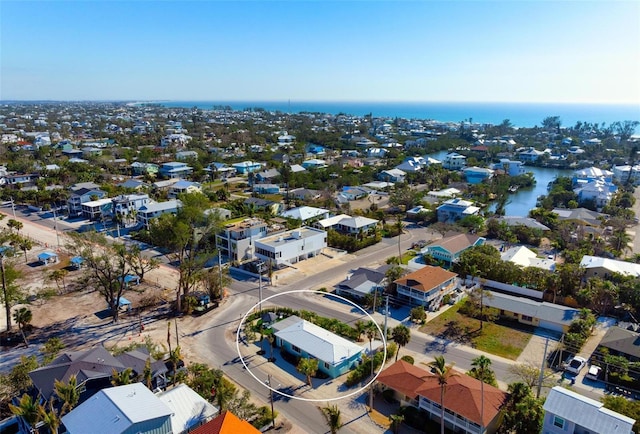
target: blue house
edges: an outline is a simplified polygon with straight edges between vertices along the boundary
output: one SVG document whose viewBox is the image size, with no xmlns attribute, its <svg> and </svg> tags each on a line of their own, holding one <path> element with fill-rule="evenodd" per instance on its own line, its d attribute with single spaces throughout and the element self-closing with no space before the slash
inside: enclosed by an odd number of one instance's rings
<svg viewBox="0 0 640 434">
<path fill-rule="evenodd" d="M 181 178 L 187 176 L 193 172 L 193 168 L 189 166 L 183 162 L 168 162 L 161 165 L 158 172 L 162 176 L 166 178 Z"/>
<path fill-rule="evenodd" d="M 258 171 L 262 168 L 262 164 L 258 162 L 244 161 L 245 162 L 236 163 L 232 165 L 236 170 L 239 175 L 246 174 L 253 172 Z"/>
<path fill-rule="evenodd" d="M 461 233 L 445 237 L 425 247 L 421 252 L 424 255 L 429 255 L 435 259 L 443 262 L 449 266 L 453 263 L 458 261 L 462 253 L 470 248 L 484 244 L 485 238 L 476 235 L 465 233 Z"/>
<path fill-rule="evenodd" d="M 318 360 L 318 369 L 334 379 L 359 365 L 363 348 L 350 341 L 296 316 L 292 316 L 273 324 L 276 340 L 276 345 L 295 356 L 305 358 L 314 358 Z"/>
<path fill-rule="evenodd" d="M 253 192 L 259 194 L 279 194 L 280 192 L 280 187 L 276 184 L 270 184 L 267 183 L 263 184 L 254 184 L 253 188 Z"/>
</svg>

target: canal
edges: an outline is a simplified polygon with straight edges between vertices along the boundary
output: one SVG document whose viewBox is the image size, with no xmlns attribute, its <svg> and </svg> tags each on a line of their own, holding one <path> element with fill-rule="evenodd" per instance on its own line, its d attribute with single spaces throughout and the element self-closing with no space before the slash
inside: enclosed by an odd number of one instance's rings
<svg viewBox="0 0 640 434">
<path fill-rule="evenodd" d="M 505 209 L 505 215 L 510 216 L 528 216 L 529 211 L 536 207 L 537 198 L 548 193 L 547 188 L 548 184 L 556 178 L 564 176 L 571 177 L 575 171 L 571 170 L 563 170 L 548 168 L 525 166 L 525 171 L 533 173 L 536 183 L 533 187 L 525 189 L 519 189 L 515 194 L 510 194 Z M 441 151 L 427 156 L 442 161 L 444 157 L 449 151 Z M 496 203 L 489 206 L 490 212 L 495 209 Z"/>
</svg>

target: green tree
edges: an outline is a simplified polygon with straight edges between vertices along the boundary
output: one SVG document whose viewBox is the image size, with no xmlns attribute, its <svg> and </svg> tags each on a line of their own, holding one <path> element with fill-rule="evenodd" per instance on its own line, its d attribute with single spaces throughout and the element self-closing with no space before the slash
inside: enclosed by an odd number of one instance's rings
<svg viewBox="0 0 640 434">
<path fill-rule="evenodd" d="M 473 369 L 469 371 L 469 375 L 481 381 L 481 432 L 483 432 L 484 426 L 484 405 L 485 401 L 484 388 L 485 383 L 493 385 L 497 388 L 497 382 L 495 379 L 495 375 L 491 369 L 491 360 L 482 354 L 481 356 L 477 357 L 472 360 Z"/>
<path fill-rule="evenodd" d="M 392 431 L 394 434 L 398 434 L 402 423 L 404 420 L 404 416 L 400 414 L 393 414 L 389 416 L 389 419 L 391 423 L 391 427 Z"/>
<path fill-rule="evenodd" d="M 14 282 L 19 278 L 20 274 L 13 266 L 11 259 L 14 253 L 13 247 L 9 243 L 13 242 L 15 238 L 12 234 L 5 230 L 0 232 L 0 275 L 2 286 L 2 291 L 1 298 L 5 308 L 6 322 L 6 328 L 9 332 L 12 328 L 12 320 L 11 307 L 21 296 L 20 288 Z"/>
<path fill-rule="evenodd" d="M 636 421 L 633 427 L 633 432 L 636 434 L 640 434 L 640 401 L 634 400 L 630 400 L 624 397 L 611 395 L 606 395 L 601 398 L 604 407 L 631 418 Z"/>
<path fill-rule="evenodd" d="M 306 376 L 306 381 L 309 386 L 313 388 L 311 376 L 315 375 L 318 369 L 318 360 L 313 358 L 301 358 L 298 363 L 297 370 L 301 373 Z"/>
<path fill-rule="evenodd" d="M 17 406 L 9 403 L 9 408 L 11 413 L 22 418 L 30 427 L 35 428 L 36 423 L 39 421 L 38 404 L 31 396 L 25 393 L 20 399 Z"/>
<path fill-rule="evenodd" d="M 445 430 L 445 407 L 444 400 L 446 387 L 450 378 L 458 375 L 453 369 L 453 364 L 447 365 L 444 356 L 436 356 L 434 361 L 430 363 L 432 370 L 436 377 L 440 386 L 440 401 L 441 413 L 440 417 L 441 429 L 441 434 L 444 434 Z"/>
<path fill-rule="evenodd" d="M 418 306 L 413 308 L 412 308 L 410 312 L 410 317 L 411 321 L 420 323 L 424 323 L 426 321 L 427 315 L 425 310 L 423 306 Z"/>
<path fill-rule="evenodd" d="M 21 307 L 21 308 L 13 312 L 13 319 L 17 324 L 26 346 L 28 347 L 29 344 L 25 332 L 25 327 L 31 322 L 33 317 L 31 310 L 25 307 Z"/>
<path fill-rule="evenodd" d="M 133 368 L 127 368 L 119 372 L 114 368 L 112 371 L 111 379 L 111 383 L 113 387 L 131 384 L 133 381 Z"/>
<path fill-rule="evenodd" d="M 58 434 L 58 430 L 61 424 L 61 420 L 60 415 L 54 406 L 52 400 L 48 404 L 48 410 L 46 405 L 38 405 L 38 415 L 43 424 L 48 430 L 50 434 Z"/>
<path fill-rule="evenodd" d="M 60 292 L 60 282 L 62 282 L 62 287 L 64 292 L 66 293 L 66 283 L 65 279 L 69 272 L 69 271 L 63 268 L 59 269 L 56 269 L 49 273 L 48 278 L 50 280 L 55 282 L 58 289 L 58 292 Z"/>
<path fill-rule="evenodd" d="M 325 419 L 328 428 L 331 434 L 336 434 L 343 425 L 341 418 L 341 412 L 337 405 L 328 405 L 328 406 L 320 408 L 320 410 Z"/>
<path fill-rule="evenodd" d="M 511 383 L 508 388 L 510 395 L 503 410 L 503 422 L 499 430 L 500 433 L 507 434 L 539 434 L 542 428 L 544 413 L 541 400 L 536 399 L 533 395 L 530 387 L 524 383 Z"/>
<path fill-rule="evenodd" d="M 47 340 L 42 346 L 40 351 L 43 355 L 43 364 L 45 365 L 50 363 L 64 347 L 64 345 L 59 337 L 54 337 Z"/>
<path fill-rule="evenodd" d="M 7 226 L 11 231 L 15 230 L 18 232 L 24 227 L 23 223 L 14 219 L 9 219 L 7 222 Z"/>
<path fill-rule="evenodd" d="M 409 328 L 402 324 L 400 324 L 392 329 L 392 339 L 398 346 L 398 351 L 396 352 L 395 361 L 399 360 L 398 359 L 399 349 L 407 345 L 410 341 L 411 337 L 411 333 Z"/>
<path fill-rule="evenodd" d="M 85 389 L 83 385 L 79 386 L 78 384 L 76 375 L 71 375 L 66 383 L 56 379 L 54 382 L 54 390 L 56 395 L 62 403 L 62 406 L 60 410 L 60 414 L 63 415 L 69 412 L 78 405 L 81 395 Z"/>
</svg>

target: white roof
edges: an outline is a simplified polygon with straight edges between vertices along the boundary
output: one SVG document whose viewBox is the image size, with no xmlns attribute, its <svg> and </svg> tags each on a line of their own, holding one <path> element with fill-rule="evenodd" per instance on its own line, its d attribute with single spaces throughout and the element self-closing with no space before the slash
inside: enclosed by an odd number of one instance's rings
<svg viewBox="0 0 640 434">
<path fill-rule="evenodd" d="M 524 246 L 517 246 L 509 249 L 501 255 L 502 261 L 509 261 L 523 267 L 534 267 L 549 270 L 551 270 L 555 264 L 555 261 L 551 259 L 538 258 L 537 254 Z"/>
<path fill-rule="evenodd" d="M 316 217 L 323 215 L 329 212 L 328 210 L 324 209 L 307 206 L 302 206 L 288 210 L 281 213 L 281 216 L 287 218 L 299 219 L 303 221 Z"/>
<path fill-rule="evenodd" d="M 104 199 L 99 199 L 97 200 L 84 202 L 82 205 L 85 206 L 93 207 L 105 205 L 112 202 L 112 198 L 102 198 Z"/>
<path fill-rule="evenodd" d="M 168 200 L 170 201 L 157 202 L 149 203 L 143 206 L 139 210 L 139 212 L 145 213 L 150 213 L 178 208 L 182 206 L 181 200 Z"/>
<path fill-rule="evenodd" d="M 602 403 L 589 398 L 572 391 L 555 385 L 551 390 L 546 399 L 543 407 L 545 411 L 551 413 L 569 421 L 576 423 L 588 431 L 601 434 L 630 434 L 635 420 L 605 408 Z"/>
<path fill-rule="evenodd" d="M 171 422 L 173 433 L 179 433 L 184 432 L 212 418 L 219 413 L 219 409 L 208 402 L 192 389 L 185 384 L 180 385 L 156 396 L 171 410 Z"/>
<path fill-rule="evenodd" d="M 298 164 L 294 164 L 290 166 L 291 171 L 294 173 L 296 173 L 306 171 L 306 169 L 300 165 Z"/>
<path fill-rule="evenodd" d="M 172 412 L 167 406 L 146 387 L 141 382 L 127 385 L 109 388 L 101 390 L 67 414 L 61 418 L 69 432 L 73 434 L 78 433 L 107 434 L 123 432 L 135 424 L 153 419 L 170 416 Z"/>
<path fill-rule="evenodd" d="M 301 320 L 275 333 L 277 337 L 294 345 L 315 358 L 332 365 L 336 365 L 358 353 L 362 353 L 362 348 L 354 343 L 346 339 L 332 333 L 325 329 L 311 323 L 305 320 Z"/>
<path fill-rule="evenodd" d="M 611 171 L 594 167 L 593 167 L 583 169 L 575 171 L 575 175 L 581 177 L 610 177 L 614 174 Z"/>
<path fill-rule="evenodd" d="M 610 271 L 625 275 L 640 277 L 640 264 L 599 257 L 584 255 L 579 266 L 586 269 L 595 268 L 604 268 Z"/>
<path fill-rule="evenodd" d="M 344 214 L 339 214 L 341 215 L 331 217 L 318 221 L 318 224 L 325 228 L 334 226 L 338 224 L 349 227 L 358 228 L 365 227 L 372 224 L 377 224 L 378 220 L 360 216 L 356 217 L 352 217 L 348 215 Z"/>
</svg>

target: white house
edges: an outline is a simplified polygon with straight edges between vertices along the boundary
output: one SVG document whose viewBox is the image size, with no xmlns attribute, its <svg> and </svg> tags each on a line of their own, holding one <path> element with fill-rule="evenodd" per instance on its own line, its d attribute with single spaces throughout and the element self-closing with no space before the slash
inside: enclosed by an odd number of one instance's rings
<svg viewBox="0 0 640 434">
<path fill-rule="evenodd" d="M 233 261 L 240 261 L 252 258 L 254 253 L 256 240 L 260 239 L 266 236 L 268 226 L 263 220 L 255 218 L 248 218 L 240 222 L 227 224 L 223 230 L 216 235 L 216 245 L 223 255 Z"/>
<path fill-rule="evenodd" d="M 325 230 L 332 229 L 342 233 L 353 234 L 359 234 L 368 232 L 375 229 L 379 222 L 378 220 L 360 216 L 353 217 L 343 214 L 331 217 L 319 221 L 315 223 L 315 227 Z"/>
<path fill-rule="evenodd" d="M 172 433 L 176 434 L 189 432 L 212 419 L 219 413 L 219 409 L 211 404 L 192 389 L 184 383 L 157 395 L 160 401 L 166 405 L 171 411 L 171 419 Z"/>
<path fill-rule="evenodd" d="M 472 215 L 476 215 L 480 212 L 480 207 L 474 206 L 472 202 L 464 200 L 458 198 L 454 198 L 446 201 L 437 208 L 438 222 L 455 222 L 465 217 Z"/>
<path fill-rule="evenodd" d="M 406 173 L 413 173 L 421 171 L 428 165 L 427 161 L 424 157 L 419 156 L 415 157 L 407 157 L 402 163 L 394 168 L 402 171 Z"/>
<path fill-rule="evenodd" d="M 640 184 L 640 164 L 632 166 L 628 165 L 618 166 L 613 166 L 613 178 L 619 182 L 625 184 L 623 183 L 630 182 L 636 185 Z"/>
<path fill-rule="evenodd" d="M 513 161 L 506 158 L 502 158 L 498 163 L 494 163 L 491 165 L 491 169 L 498 170 L 502 170 L 510 176 L 514 176 L 523 175 L 525 172 L 525 168 L 522 161 Z"/>
<path fill-rule="evenodd" d="M 100 199 L 86 202 L 81 204 L 81 212 L 83 216 L 91 220 L 98 220 L 104 216 L 111 215 L 113 206 L 112 199 L 110 198 Z"/>
<path fill-rule="evenodd" d="M 640 279 L 640 264 L 595 256 L 584 255 L 579 266 L 585 270 L 585 275 L 587 278 L 597 276 L 606 279 L 610 278 L 615 273 L 629 276 L 633 276 Z"/>
<path fill-rule="evenodd" d="M 578 184 L 578 187 L 574 188 L 574 192 L 578 197 L 578 203 L 581 204 L 588 201 L 593 201 L 598 208 L 601 208 L 610 202 L 617 188 L 614 184 L 600 180 L 596 180 L 583 184 Z"/>
<path fill-rule="evenodd" d="M 327 233 L 319 229 L 308 227 L 303 227 L 297 229 L 265 237 L 255 241 L 255 256 L 266 263 L 270 263 L 276 267 L 293 264 L 305 259 L 317 256 L 323 249 L 327 247 Z"/>
<path fill-rule="evenodd" d="M 550 391 L 543 406 L 545 412 L 542 431 L 545 434 L 583 434 L 587 433 L 610 434 L 632 434 L 635 420 L 606 408 L 602 403 L 559 386 L 555 386 Z"/>
<path fill-rule="evenodd" d="M 378 179 L 384 181 L 395 183 L 404 182 L 406 176 L 406 172 L 397 168 L 392 169 L 383 171 L 378 174 Z"/>
<path fill-rule="evenodd" d="M 450 153 L 445 156 L 442 162 L 442 167 L 449 170 L 460 170 L 466 166 L 466 157 L 462 155 L 458 154 L 454 152 L 455 153 Z"/>
<path fill-rule="evenodd" d="M 112 198 L 113 208 L 112 210 L 113 214 L 127 215 L 131 212 L 135 210 L 136 212 L 143 206 L 147 205 L 150 200 L 148 194 L 130 194 L 126 195 L 120 195 Z"/>
<path fill-rule="evenodd" d="M 175 183 L 169 188 L 168 197 L 170 198 L 174 198 L 178 197 L 178 195 L 198 192 L 202 192 L 202 186 L 200 183 L 184 180 L 180 180 Z"/>
<path fill-rule="evenodd" d="M 317 219 L 324 219 L 329 217 L 330 211 L 325 209 L 307 206 L 303 206 L 294 208 L 285 211 L 280 214 L 281 217 L 294 219 L 299 220 L 304 223 L 310 220 Z"/>
<path fill-rule="evenodd" d="M 572 180 L 572 184 L 575 186 L 580 184 L 584 185 L 594 181 L 602 181 L 608 183 L 612 183 L 614 173 L 611 171 L 603 169 L 596 167 L 591 167 L 582 169 L 575 171 Z"/>
<path fill-rule="evenodd" d="M 512 247 L 501 254 L 501 260 L 511 262 L 522 267 L 533 267 L 555 272 L 556 267 L 556 263 L 553 259 L 539 258 L 536 253 L 524 246 L 518 246 L 516 247 Z"/>
<path fill-rule="evenodd" d="M 139 209 L 137 215 L 137 220 L 148 229 L 151 219 L 160 217 L 160 215 L 168 213 L 175 214 L 182 205 L 181 201 L 177 200 L 168 200 L 170 201 L 148 203 Z"/>
<path fill-rule="evenodd" d="M 531 147 L 529 149 L 519 153 L 519 159 L 524 162 L 534 162 L 538 160 L 544 153 L 545 152 L 539 151 Z"/>
</svg>

